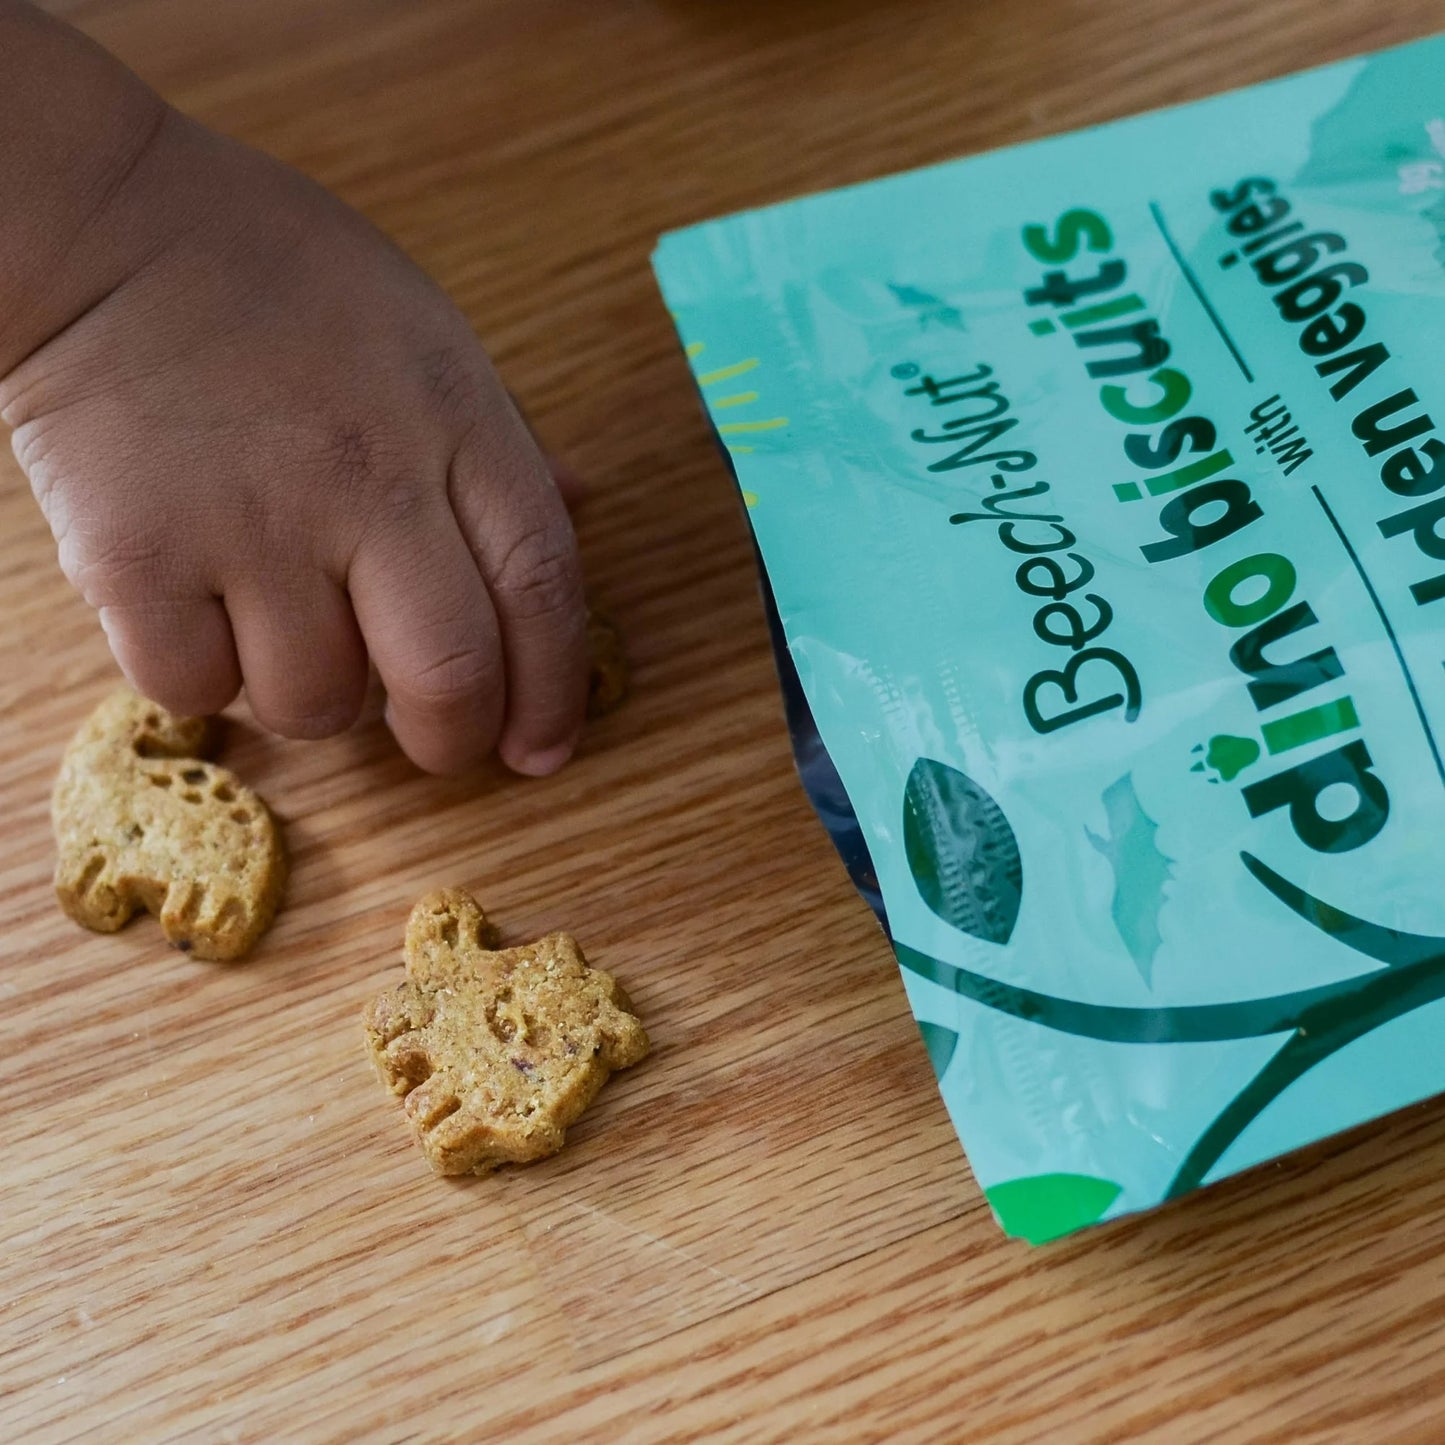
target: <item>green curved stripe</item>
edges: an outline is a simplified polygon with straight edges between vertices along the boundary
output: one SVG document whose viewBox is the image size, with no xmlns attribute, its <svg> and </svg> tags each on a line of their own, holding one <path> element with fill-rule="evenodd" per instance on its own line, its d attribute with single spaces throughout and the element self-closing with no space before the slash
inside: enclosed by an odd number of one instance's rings
<svg viewBox="0 0 1445 1445">
<path fill-rule="evenodd" d="M 1226 1150 L 1270 1103 L 1313 1067 L 1357 1039 L 1421 1007 L 1445 999 L 1445 959 L 1438 954 L 1406 966 L 1368 976 L 1348 997 L 1330 999 L 1304 1012 L 1296 1032 L 1262 1070 L 1221 1113 L 1191 1149 L 1166 1193 L 1171 1198 L 1198 1186 Z"/>
<path fill-rule="evenodd" d="M 901 967 L 985 1006 L 1060 1032 L 1118 1043 L 1169 1043 L 1219 1041 L 1284 1033 L 1293 1035 L 1193 1144 L 1164 1196 L 1170 1199 L 1199 1186 L 1224 1153 L 1273 1101 L 1316 1065 L 1359 1038 L 1423 1006 L 1445 999 L 1445 938 L 1390 929 L 1356 917 L 1309 894 L 1252 855 L 1241 852 L 1242 864 L 1265 889 L 1315 930 L 1386 966 L 1341 982 L 1273 997 L 1225 1004 L 1144 1009 L 1092 1004 L 1058 997 L 988 978 L 894 942 Z"/>
<path fill-rule="evenodd" d="M 1154 1009 L 1092 1004 L 1050 995 L 981 975 L 945 962 L 895 941 L 895 953 L 902 968 L 982 1005 L 1056 1031 L 1110 1042 L 1148 1044 L 1203 1042 L 1257 1037 L 1294 1030 L 1301 1015 L 1310 1007 L 1352 994 L 1361 985 L 1358 978 L 1274 997 L 1224 1004 L 1165 1007 Z"/>
<path fill-rule="evenodd" d="M 1200 1186 L 1208 1172 L 1250 1123 L 1292 1083 L 1339 1046 L 1295 1033 L 1253 1079 L 1215 1119 L 1194 1144 L 1165 1192 L 1165 1199 L 1175 1198 Z"/>
<path fill-rule="evenodd" d="M 1270 997 L 1220 1004 L 1165 1007 L 1154 1009 L 1092 1004 L 1050 995 L 977 974 L 895 942 L 895 952 L 903 968 L 985 1006 L 1057 1031 L 1110 1042 L 1152 1044 L 1220 1041 L 1264 1036 L 1306 1028 L 1323 1032 L 1345 1027 L 1367 1010 L 1381 1022 L 1445 994 L 1445 938 L 1412 934 L 1370 923 L 1315 898 L 1248 853 L 1240 853 L 1245 867 L 1266 889 L 1310 925 L 1357 952 L 1385 964 L 1387 968 L 1331 984 Z"/>
<path fill-rule="evenodd" d="M 1445 938 L 1407 933 L 1363 920 L 1313 896 L 1249 853 L 1241 851 L 1240 858 L 1248 872 L 1273 895 L 1311 926 L 1360 953 L 1394 968 L 1445 961 Z"/>
</svg>

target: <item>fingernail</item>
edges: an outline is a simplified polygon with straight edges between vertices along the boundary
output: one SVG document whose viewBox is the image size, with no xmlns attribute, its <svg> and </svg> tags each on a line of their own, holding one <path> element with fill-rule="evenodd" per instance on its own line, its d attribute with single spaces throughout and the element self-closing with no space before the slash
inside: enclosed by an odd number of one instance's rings
<svg viewBox="0 0 1445 1445">
<path fill-rule="evenodd" d="M 575 749 L 575 741 L 570 741 L 552 748 L 528 754 L 509 764 L 514 771 L 531 777 L 543 777 L 555 773 L 569 760 Z"/>
</svg>

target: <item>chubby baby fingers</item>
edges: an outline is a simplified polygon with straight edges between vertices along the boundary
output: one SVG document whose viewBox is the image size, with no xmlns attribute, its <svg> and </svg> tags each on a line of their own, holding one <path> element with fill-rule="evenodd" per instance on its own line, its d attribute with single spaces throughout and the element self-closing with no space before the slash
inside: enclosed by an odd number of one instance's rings
<svg viewBox="0 0 1445 1445">
<path fill-rule="evenodd" d="M 507 679 L 507 703 L 500 739 L 501 759 L 516 772 L 535 775 L 551 773 L 566 761 L 576 744 L 583 722 L 587 686 L 586 609 L 577 545 L 567 509 L 543 459 L 518 418 L 511 437 L 456 460 L 450 492 L 454 513 L 486 583 L 499 625 Z"/>
<path fill-rule="evenodd" d="M 349 600 L 340 585 L 319 571 L 285 585 L 277 585 L 263 590 L 252 586 L 228 591 L 226 598 L 248 701 L 254 715 L 263 726 L 287 738 L 309 739 L 326 737 L 345 730 L 357 719 L 364 700 L 368 677 L 365 647 Z"/>
<path fill-rule="evenodd" d="M 473 559 L 444 501 L 439 501 L 427 525 L 403 537 L 381 536 L 358 552 L 351 565 L 348 586 L 365 641 L 387 693 L 389 724 L 401 747 L 420 768 L 433 773 L 455 773 L 479 761 L 493 750 L 502 724 L 506 693 L 503 657 L 495 613 Z"/>
<path fill-rule="evenodd" d="M 102 605 L 97 611 L 115 660 L 136 690 L 177 715 L 208 715 L 221 711 L 238 693 L 242 680 L 229 617 L 219 598 L 203 594 L 189 597 Z"/>
</svg>

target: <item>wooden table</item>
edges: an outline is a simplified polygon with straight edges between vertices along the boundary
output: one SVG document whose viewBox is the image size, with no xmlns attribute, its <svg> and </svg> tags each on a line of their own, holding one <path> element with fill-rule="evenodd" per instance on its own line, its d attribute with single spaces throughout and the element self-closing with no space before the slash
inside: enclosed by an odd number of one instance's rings
<svg viewBox="0 0 1445 1445">
<path fill-rule="evenodd" d="M 1039 1251 L 1005 1240 L 991 1219 L 943 1111 L 890 954 L 805 802 L 790 761 L 742 516 L 703 424 L 647 263 L 657 233 L 712 214 L 1113 117 L 1409 38 L 1445 26 L 1442 0 L 388 0 L 75 0 L 58 5 L 186 110 L 311 172 L 376 220 L 442 281 L 476 324 L 547 439 L 593 482 L 579 526 L 593 585 L 626 626 L 636 666 L 636 697 L 592 732 L 576 765 L 542 783 L 489 771 L 459 782 L 420 776 L 375 723 L 326 744 L 280 743 L 238 719 L 227 758 L 284 816 L 296 866 L 288 908 L 251 962 L 208 966 L 165 949 L 149 919 L 110 939 L 81 933 L 52 904 L 46 795 L 62 741 L 114 676 L 98 626 L 60 578 L 42 519 L 8 460 L 0 500 L 0 1421 L 12 1441 L 829 1440 L 1442 1440 L 1445 1432 L 1445 1107 L 1426 1106 L 1164 1209 Z M 445 880 L 473 886 L 513 940 L 562 925 L 627 983 L 656 1040 L 652 1060 L 612 1082 L 561 1157 L 525 1172 L 457 1183 L 432 1180 L 362 1055 L 358 1016 L 365 998 L 397 977 L 401 926 L 414 897 Z"/>
</svg>

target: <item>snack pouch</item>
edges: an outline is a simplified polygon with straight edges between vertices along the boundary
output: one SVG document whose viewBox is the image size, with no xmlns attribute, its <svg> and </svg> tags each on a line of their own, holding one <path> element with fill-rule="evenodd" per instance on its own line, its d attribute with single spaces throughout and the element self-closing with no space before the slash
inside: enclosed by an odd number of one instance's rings
<svg viewBox="0 0 1445 1445">
<path fill-rule="evenodd" d="M 765 570 L 793 736 L 805 779 L 856 880 L 886 926 L 947 1107 L 993 1209 L 1008 1232 L 1037 1242 L 1164 1200 L 1445 1089 L 1445 140 L 1445 37 L 1162 112 L 735 216 L 663 237 L 654 262 L 716 432 L 733 465 Z"/>
</svg>

